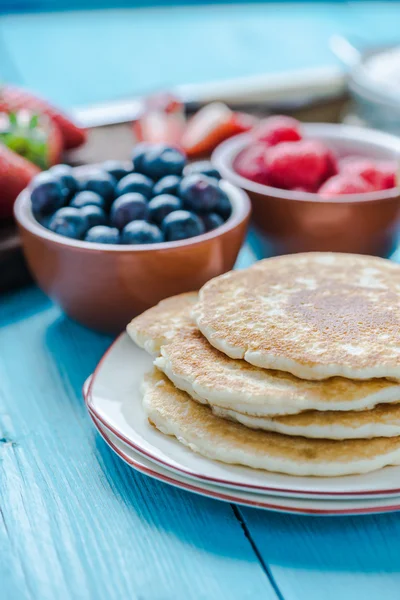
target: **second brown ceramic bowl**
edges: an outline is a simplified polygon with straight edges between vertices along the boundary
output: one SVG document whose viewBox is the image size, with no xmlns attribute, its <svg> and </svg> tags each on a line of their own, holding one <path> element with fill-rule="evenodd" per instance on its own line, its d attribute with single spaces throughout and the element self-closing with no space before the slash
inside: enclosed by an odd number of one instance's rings
<svg viewBox="0 0 400 600">
<path fill-rule="evenodd" d="M 245 134 L 230 139 L 219 146 L 213 154 L 212 160 L 224 178 L 249 193 L 253 208 L 253 219 L 256 230 L 268 254 L 283 254 L 307 251 L 334 251 L 376 255 L 386 257 L 393 251 L 396 245 L 400 212 L 400 188 L 362 194 L 344 195 L 328 201 L 315 194 L 287 191 L 256 183 L 241 176 L 234 171 L 233 162 L 238 153 L 250 143 L 251 135 Z M 379 159 L 400 160 L 400 138 L 376 131 L 350 126 L 330 124 L 303 124 L 303 130 L 306 137 L 320 140 L 328 144 L 339 156 L 358 155 Z"/>
<path fill-rule="evenodd" d="M 222 226 L 208 233 L 182 241 L 147 245 L 113 245 L 95 244 L 66 238 L 52 232 L 40 225 L 32 215 L 29 192 L 25 191 L 19 196 L 15 204 L 14 211 L 21 235 L 24 251 L 30 269 L 41 289 L 60 306 L 68 316 L 89 327 L 103 332 L 114 333 L 120 332 L 134 316 L 169 296 L 198 289 L 208 280 L 232 269 L 245 236 L 250 213 L 250 202 L 245 192 L 226 182 L 221 182 L 222 186 L 228 194 L 232 205 L 232 214 Z"/>
</svg>

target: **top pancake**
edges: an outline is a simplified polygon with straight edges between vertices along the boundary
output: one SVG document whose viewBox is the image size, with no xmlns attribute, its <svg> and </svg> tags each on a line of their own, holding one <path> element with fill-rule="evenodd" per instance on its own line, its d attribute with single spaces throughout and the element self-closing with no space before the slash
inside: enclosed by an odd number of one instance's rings
<svg viewBox="0 0 400 600">
<path fill-rule="evenodd" d="M 201 290 L 192 314 L 200 330 L 213 346 L 233 358 L 242 358 L 256 366 L 289 372 L 303 379 L 325 379 L 336 375 L 354 379 L 389 378 L 400 380 L 400 267 L 394 263 L 379 258 L 345 254 L 323 253 L 307 253 L 262 260 L 246 270 L 231 272 L 209 281 Z"/>
</svg>

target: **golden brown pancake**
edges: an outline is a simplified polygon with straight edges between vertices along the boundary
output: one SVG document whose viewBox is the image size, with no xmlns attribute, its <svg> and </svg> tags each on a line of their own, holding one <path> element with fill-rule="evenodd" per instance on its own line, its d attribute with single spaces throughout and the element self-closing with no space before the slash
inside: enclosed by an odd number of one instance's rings
<svg viewBox="0 0 400 600">
<path fill-rule="evenodd" d="M 155 370 L 145 378 L 143 386 L 143 406 L 150 422 L 164 434 L 175 436 L 179 442 L 205 457 L 223 462 L 295 475 L 335 476 L 364 473 L 390 465 L 400 464 L 400 437 L 337 441 L 333 440 L 309 439 L 250 429 L 240 424 L 228 421 L 214 415 L 209 407 L 196 402 L 186 393 L 177 389 L 161 372 Z"/>
<path fill-rule="evenodd" d="M 261 369 L 241 360 L 233 360 L 210 345 L 191 320 L 190 312 L 196 299 L 196 294 L 184 294 L 167 299 L 134 319 L 128 327 L 128 332 L 139 345 L 153 354 L 160 353 L 155 363 L 178 387 L 186 391 L 198 401 L 252 416 L 268 416 L 293 414 L 305 410 L 337 411 L 360 410 L 373 407 L 379 403 L 395 402 L 400 400 L 400 385 L 384 379 L 376 379 L 368 381 L 353 381 L 339 377 L 321 381 L 306 381 L 281 371 Z"/>
<path fill-rule="evenodd" d="M 243 359 L 258 367 L 286 371 L 300 378 L 317 380 L 338 376 L 355 379 L 390 378 L 400 381 L 400 266 L 394 263 L 380 258 L 345 254 L 323 253 L 305 253 L 266 259 L 245 270 L 231 272 L 209 281 L 199 292 L 199 300 L 192 313 L 200 330 L 212 345 L 232 358 Z"/>
<path fill-rule="evenodd" d="M 132 320 L 127 327 L 127 331 L 129 335 L 136 343 L 140 347 L 144 348 L 149 354 L 158 355 L 161 346 L 174 337 L 177 332 L 183 332 L 185 328 L 193 328 L 193 323 L 188 307 L 192 307 L 196 302 L 198 297 L 196 292 L 191 292 L 178 295 L 163 300 L 155 306 L 146 311 Z"/>
</svg>

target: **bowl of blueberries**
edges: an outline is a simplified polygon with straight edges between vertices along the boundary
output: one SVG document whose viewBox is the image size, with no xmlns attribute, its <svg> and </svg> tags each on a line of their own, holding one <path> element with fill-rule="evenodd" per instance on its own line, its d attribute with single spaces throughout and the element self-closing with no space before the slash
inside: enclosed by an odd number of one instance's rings
<svg viewBox="0 0 400 600">
<path fill-rule="evenodd" d="M 108 161 L 101 165 L 87 165 L 73 168 L 67 165 L 57 165 L 37 175 L 16 201 L 14 210 L 28 264 L 39 286 L 73 319 L 91 328 L 110 333 L 121 331 L 132 317 L 168 296 L 198 289 L 209 279 L 232 269 L 245 236 L 250 214 L 250 203 L 246 193 L 221 178 L 219 172 L 207 161 L 187 163 L 185 155 L 178 149 L 164 145 L 143 143 L 135 145 L 130 162 Z"/>
</svg>

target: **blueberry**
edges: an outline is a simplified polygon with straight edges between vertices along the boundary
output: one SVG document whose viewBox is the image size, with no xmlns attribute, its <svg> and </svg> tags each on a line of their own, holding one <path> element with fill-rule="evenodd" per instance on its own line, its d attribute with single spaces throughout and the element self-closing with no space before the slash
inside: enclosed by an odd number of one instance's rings
<svg viewBox="0 0 400 600">
<path fill-rule="evenodd" d="M 37 214 L 36 219 L 43 227 L 48 228 L 49 228 L 49 224 L 52 217 L 51 215 L 49 216 L 38 215 Z"/>
<path fill-rule="evenodd" d="M 219 171 L 214 167 L 210 161 L 199 161 L 186 165 L 183 171 L 183 176 L 186 176 L 194 174 L 202 174 L 214 178 L 218 180 L 222 178 L 221 177 Z"/>
<path fill-rule="evenodd" d="M 111 244 L 120 244 L 120 236 L 119 232 L 117 228 L 110 227 L 103 225 L 98 225 L 90 228 L 87 232 L 85 237 L 85 241 L 96 243 Z"/>
<path fill-rule="evenodd" d="M 141 162 L 141 172 L 155 180 L 158 180 L 168 175 L 181 175 L 186 162 L 186 158 L 184 154 L 175 148 L 163 146 L 157 146 L 146 151 Z"/>
<path fill-rule="evenodd" d="M 63 186 L 67 191 L 67 195 L 70 199 L 79 189 L 79 184 L 74 176 L 74 172 L 72 168 L 68 165 L 62 164 L 53 166 L 50 170 L 50 173 L 56 178 L 60 181 Z"/>
<path fill-rule="evenodd" d="M 173 211 L 182 209 L 182 201 L 178 197 L 168 194 L 163 194 L 153 198 L 148 205 L 150 217 L 151 220 L 158 224 L 161 224 L 166 215 Z"/>
<path fill-rule="evenodd" d="M 218 214 L 216 213 L 209 213 L 204 215 L 203 216 L 202 214 L 201 219 L 205 227 L 206 232 L 212 231 L 222 225 L 224 222 L 223 218 Z"/>
<path fill-rule="evenodd" d="M 35 177 L 31 185 L 31 194 L 32 212 L 36 215 L 46 216 L 53 213 L 64 205 L 66 201 L 66 197 L 64 191 L 64 187 L 58 179 L 49 172 L 42 172 Z"/>
<path fill-rule="evenodd" d="M 88 227 L 91 228 L 100 225 L 105 225 L 107 222 L 107 217 L 105 211 L 101 207 L 93 205 L 83 206 L 80 210 L 81 214 L 83 214 L 87 221 Z"/>
<path fill-rule="evenodd" d="M 146 199 L 142 194 L 136 193 L 129 193 L 123 195 L 116 199 L 111 208 L 110 218 L 111 224 L 121 229 L 128 223 L 135 220 L 146 220 L 149 215 L 149 208 Z"/>
<path fill-rule="evenodd" d="M 191 212 L 184 210 L 180 210 L 169 213 L 162 222 L 162 228 L 164 232 L 165 238 L 168 241 L 181 240 L 199 235 L 205 232 L 205 228 L 204 225 L 198 216 Z"/>
<path fill-rule="evenodd" d="M 178 189 L 181 179 L 179 176 L 173 175 L 168 175 L 159 180 L 153 187 L 153 196 L 157 196 L 163 194 L 168 194 L 177 195 Z"/>
<path fill-rule="evenodd" d="M 216 181 L 202 174 L 194 174 L 183 178 L 179 187 L 179 194 L 183 200 L 185 208 L 198 212 L 207 212 L 214 211 L 219 202 L 222 191 Z"/>
<path fill-rule="evenodd" d="M 126 164 L 120 161 L 114 160 L 110 160 L 103 163 L 102 169 L 108 173 L 118 181 L 124 177 L 132 172 L 132 167 L 127 166 Z"/>
<path fill-rule="evenodd" d="M 70 206 L 77 208 L 81 208 L 85 206 L 93 205 L 104 209 L 106 204 L 105 199 L 97 193 L 90 191 L 82 191 L 75 195 L 70 202 Z"/>
<path fill-rule="evenodd" d="M 219 214 L 225 222 L 229 218 L 232 212 L 232 206 L 228 196 L 226 192 L 220 188 L 220 195 L 218 203 L 215 208 L 215 212 Z"/>
<path fill-rule="evenodd" d="M 148 199 L 152 197 L 153 181 L 149 178 L 139 173 L 133 173 L 126 176 L 117 184 L 116 191 L 116 195 L 120 196 L 127 193 L 140 193 Z"/>
<path fill-rule="evenodd" d="M 100 170 L 90 172 L 83 180 L 82 183 L 82 189 L 85 190 L 94 192 L 98 194 L 103 197 L 106 203 L 110 204 L 115 196 L 115 186 L 116 182 L 114 178 L 108 173 Z"/>
<path fill-rule="evenodd" d="M 142 142 L 135 145 L 132 151 L 131 156 L 133 167 L 135 171 L 141 173 L 142 171 L 142 165 L 144 157 L 147 151 L 155 146 L 147 142 Z"/>
<path fill-rule="evenodd" d="M 79 239 L 81 238 L 87 229 L 88 225 L 86 218 L 81 212 L 81 210 L 71 207 L 64 207 L 55 212 L 50 221 L 49 225 L 49 229 L 56 233 L 70 238 Z"/>
<path fill-rule="evenodd" d="M 162 233 L 158 227 L 143 220 L 139 220 L 128 223 L 122 231 L 122 244 L 149 244 L 162 242 L 164 239 Z"/>
</svg>

